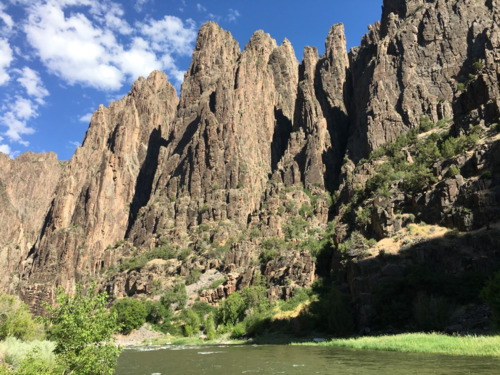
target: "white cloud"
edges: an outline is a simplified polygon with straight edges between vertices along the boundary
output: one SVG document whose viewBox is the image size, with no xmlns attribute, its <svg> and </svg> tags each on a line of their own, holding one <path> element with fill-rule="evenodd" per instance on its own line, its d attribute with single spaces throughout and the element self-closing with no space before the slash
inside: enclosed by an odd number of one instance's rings
<svg viewBox="0 0 500 375">
<path fill-rule="evenodd" d="M 69 144 L 74 147 L 76 148 L 81 146 L 81 143 L 77 141 L 69 141 Z"/>
<path fill-rule="evenodd" d="M 203 4 L 197 3 L 196 6 L 198 11 L 201 12 L 206 12 L 207 10 L 207 8 L 202 5 Z"/>
<path fill-rule="evenodd" d="M 236 22 L 237 18 L 241 16 L 241 15 L 238 10 L 233 9 L 229 9 L 228 15 L 227 16 L 227 20 L 230 22 Z"/>
<path fill-rule="evenodd" d="M 149 19 L 136 25 L 134 29 L 124 20 L 122 7 L 108 0 L 101 3 L 97 0 L 50 0 L 29 7 L 29 15 L 25 30 L 29 42 L 50 72 L 58 76 L 70 85 L 79 84 L 103 90 L 119 90 L 126 81 L 134 80 L 140 75 L 147 76 L 154 69 L 166 70 L 168 74 L 179 77 L 173 55 L 189 55 L 192 51 L 192 46 L 196 36 L 195 23 L 191 19 L 184 22 L 177 17 L 167 16 L 160 20 Z M 90 7 L 88 14 L 71 12 L 70 4 Z M 123 38 L 119 40 L 114 36 L 118 34 L 131 37 L 127 40 Z M 166 60 L 165 55 L 171 58 Z"/>
<path fill-rule="evenodd" d="M 134 7 L 137 12 L 142 12 L 143 8 L 143 6 L 150 0 L 136 0 Z"/>
<path fill-rule="evenodd" d="M 6 70 L 9 68 L 13 58 L 12 50 L 7 40 L 5 39 L 0 39 L 0 86 L 6 83 L 10 80 L 10 77 Z"/>
<path fill-rule="evenodd" d="M 14 101 L 8 102 L 3 105 L 1 109 L 2 113 L 0 116 L 0 124 L 8 128 L 7 130 L 3 135 L 7 136 L 10 141 L 19 143 L 25 146 L 29 146 L 29 142 L 23 140 L 21 135 L 29 135 L 34 133 L 34 129 L 27 125 L 28 121 L 38 116 L 38 105 L 29 99 L 18 96 L 16 96 Z"/>
<path fill-rule="evenodd" d="M 3 26 L 0 29 L 4 34 L 9 34 L 12 29 L 14 25 L 14 22 L 12 18 L 9 14 L 8 14 L 3 11 L 7 8 L 4 4 L 0 3 L 0 19 L 2 22 L 1 21 L 0 26 L 3 22 Z"/>
<path fill-rule="evenodd" d="M 88 123 L 86 124 L 90 123 L 93 113 L 94 112 L 90 112 L 80 117 L 79 120 L 81 122 Z"/>
<path fill-rule="evenodd" d="M 197 35 L 196 25 L 194 21 L 191 19 L 186 20 L 185 24 L 180 18 L 173 16 L 166 16 L 160 20 L 150 20 L 145 24 L 138 25 L 142 30 L 143 35 L 149 38 L 153 49 L 157 51 L 166 51 L 170 56 L 173 52 L 182 55 L 188 55 L 192 53 L 192 44 L 195 40 Z"/>
<path fill-rule="evenodd" d="M 49 95 L 48 90 L 44 87 L 42 82 L 38 73 L 28 67 L 24 67 L 20 72 L 21 76 L 17 80 L 25 89 L 28 95 L 34 97 L 36 101 L 40 104 L 44 104 L 44 98 Z"/>
<path fill-rule="evenodd" d="M 208 19 L 218 22 L 220 22 L 221 18 L 221 17 L 212 13 L 208 13 Z"/>
<path fill-rule="evenodd" d="M 9 145 L 5 144 L 0 144 L 0 152 L 2 152 L 2 153 L 10 155 L 11 154 L 11 150 Z"/>
<path fill-rule="evenodd" d="M 143 38 L 135 38 L 131 48 L 127 51 L 123 51 L 117 58 L 117 63 L 123 73 L 130 75 L 133 80 L 144 74 L 145 71 L 150 72 L 154 70 L 161 70 L 163 67 L 161 63 L 157 58 L 156 54 L 152 51 L 148 43 Z"/>
</svg>

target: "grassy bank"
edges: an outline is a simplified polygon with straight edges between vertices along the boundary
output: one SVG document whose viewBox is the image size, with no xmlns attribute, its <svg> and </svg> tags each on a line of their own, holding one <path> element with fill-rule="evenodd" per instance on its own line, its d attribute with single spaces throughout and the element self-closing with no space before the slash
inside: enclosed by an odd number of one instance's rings
<svg viewBox="0 0 500 375">
<path fill-rule="evenodd" d="M 423 333 L 412 333 L 406 334 L 371 337 L 366 337 L 343 339 L 336 339 L 319 343 L 301 343 L 296 345 L 336 346 L 357 349 L 377 350 L 422 353 L 431 353 L 452 355 L 475 356 L 489 356 L 500 357 L 500 336 L 452 336 L 434 333 L 429 334 Z"/>
</svg>

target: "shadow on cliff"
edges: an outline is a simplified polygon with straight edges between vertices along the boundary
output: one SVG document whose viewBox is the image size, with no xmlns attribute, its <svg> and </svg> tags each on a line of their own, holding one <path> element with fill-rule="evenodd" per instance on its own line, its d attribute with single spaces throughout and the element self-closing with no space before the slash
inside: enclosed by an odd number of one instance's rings
<svg viewBox="0 0 500 375">
<path fill-rule="evenodd" d="M 147 153 L 146 157 L 142 165 L 136 182 L 135 191 L 130 207 L 128 225 L 126 233 L 127 238 L 135 222 L 140 209 L 146 205 L 149 200 L 152 190 L 154 179 L 158 166 L 158 160 L 161 147 L 166 147 L 168 143 L 161 135 L 161 125 L 158 129 L 154 129 L 150 135 L 148 142 Z"/>
<path fill-rule="evenodd" d="M 451 232 L 442 237 L 428 240 L 415 239 L 395 253 L 381 252 L 377 255 L 360 259 L 343 257 L 343 261 L 332 269 L 331 274 L 322 278 L 314 285 L 310 304 L 296 316 L 257 322 L 254 330 L 257 343 L 270 344 L 310 341 L 314 337 L 339 337 L 407 332 L 430 332 L 490 334 L 491 311 L 481 299 L 480 294 L 487 280 L 500 269 L 500 226 L 463 234 Z M 332 253 L 333 258 L 340 256 Z"/>
</svg>

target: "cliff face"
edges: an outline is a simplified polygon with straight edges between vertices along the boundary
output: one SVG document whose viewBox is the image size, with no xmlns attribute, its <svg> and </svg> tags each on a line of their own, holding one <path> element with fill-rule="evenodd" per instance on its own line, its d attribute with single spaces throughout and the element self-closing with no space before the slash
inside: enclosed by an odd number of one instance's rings
<svg viewBox="0 0 500 375">
<path fill-rule="evenodd" d="M 55 188 L 61 174 L 65 170 L 66 163 L 57 161 L 57 157 L 54 153 L 42 154 L 24 153 L 12 161 L 6 154 L 0 154 L 0 215 L 0 288 L 5 291 L 14 292 L 19 280 L 19 270 L 27 254 L 34 244 L 44 224 L 44 220 L 53 197 Z"/>
<path fill-rule="evenodd" d="M 375 168 L 358 162 L 373 150 L 420 125 L 423 115 L 432 122 L 453 122 L 450 134 L 468 133 L 470 125 L 480 125 L 484 130 L 500 120 L 498 1 L 448 0 L 425 1 L 421 0 L 385 1 L 381 21 L 372 26 L 359 47 L 347 54 L 343 25 L 334 25 L 327 35 L 323 57 L 312 47 L 307 47 L 300 65 L 288 39 L 280 45 L 263 31 L 257 31 L 242 51 L 231 35 L 212 22 L 202 25 L 179 98 L 163 73 L 154 72 L 146 79 L 139 79 L 125 98 L 95 112 L 84 141 L 60 177 L 45 221 L 34 227 L 32 237 L 16 256 L 25 257 L 18 292 L 35 307 L 40 299 L 51 299 L 56 284 L 71 290 L 75 282 L 97 277 L 114 297 L 151 292 L 154 284 L 166 285 L 177 275 L 186 278 L 193 273 L 223 273 L 229 280 L 219 291 L 203 291 L 205 300 L 213 302 L 264 277 L 274 297 L 288 297 L 295 286 L 309 287 L 315 278 L 314 248 L 309 245 L 325 239 L 329 219 L 341 223 L 336 238 L 339 242 L 355 228 L 341 219 L 356 190 L 374 174 Z M 440 163 L 434 173 L 441 182 L 419 196 L 394 189 L 395 196 L 372 209 L 372 224 L 363 230 L 382 239 L 404 224 L 396 214 L 397 199 L 405 203 L 401 207 L 420 206 L 427 221 L 456 226 L 454 215 L 465 217 L 463 208 L 478 197 L 488 196 L 489 207 L 497 207 L 495 178 L 487 185 L 471 181 L 494 164 L 495 139 L 491 136 L 477 157 L 485 159 L 470 169 L 471 156 L 455 161 L 466 177 L 456 184 L 446 174 L 450 165 Z M 129 259 L 173 258 L 159 268 L 158 263 L 132 267 Z M 14 212 L 22 204 L 3 197 L 7 211 Z M 330 192 L 340 191 L 340 197 L 331 210 Z M 479 220 L 462 226 L 466 229 L 485 225 Z M 435 215 L 437 199 L 442 202 L 443 215 Z M 19 224 L 13 223 L 9 233 L 19 233 Z M 462 193 L 447 194 L 456 186 Z"/>
<path fill-rule="evenodd" d="M 425 115 L 435 122 L 444 118 L 451 118 L 455 115 L 453 105 L 460 93 L 460 86 L 469 80 L 469 74 L 473 73 L 473 63 L 485 60 L 487 55 L 490 61 L 498 46 L 498 1 L 437 1 L 409 0 L 405 1 L 384 1 L 382 23 L 376 23 L 363 39 L 360 47 L 353 50 L 350 56 L 353 81 L 352 136 L 350 140 L 349 155 L 357 161 L 385 142 L 394 141 L 399 133 L 418 126 L 421 116 Z M 494 109 L 486 119 L 491 122 L 496 122 Z M 496 117 L 498 117 L 498 105 L 496 105 Z M 494 96 L 498 97 L 498 90 Z"/>
<path fill-rule="evenodd" d="M 167 81 L 164 73 L 154 72 L 146 79 L 139 79 L 125 98 L 111 104 L 108 108 L 100 107 L 94 114 L 82 146 L 78 148 L 75 154 L 60 177 L 50 209 L 38 239 L 32 250 L 23 270 L 21 296 L 36 303 L 39 298 L 51 298 L 55 285 L 62 285 L 69 290 L 76 281 L 97 273 L 110 262 L 109 255 L 105 253 L 106 248 L 113 245 L 125 236 L 129 223 L 133 218 L 133 209 L 145 199 L 142 195 L 151 183 L 155 161 L 161 142 L 161 132 L 169 129 L 178 101 L 174 88 Z"/>
</svg>

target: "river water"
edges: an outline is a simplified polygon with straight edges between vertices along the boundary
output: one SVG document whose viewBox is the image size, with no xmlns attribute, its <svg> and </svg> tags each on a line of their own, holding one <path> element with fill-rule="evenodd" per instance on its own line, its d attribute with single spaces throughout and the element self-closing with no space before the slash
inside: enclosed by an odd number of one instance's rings
<svg viewBox="0 0 500 375">
<path fill-rule="evenodd" d="M 115 375 L 195 375 L 276 374 L 299 374 L 303 375 L 322 374 L 387 374 L 391 375 L 408 374 L 500 374 L 500 359 L 492 358 L 456 357 L 452 356 L 375 351 L 355 350 L 331 347 L 269 346 L 213 346 L 179 347 L 167 346 L 159 348 L 143 348 L 125 349 L 119 359 Z"/>
</svg>

